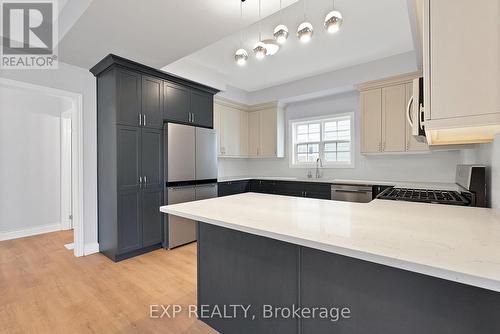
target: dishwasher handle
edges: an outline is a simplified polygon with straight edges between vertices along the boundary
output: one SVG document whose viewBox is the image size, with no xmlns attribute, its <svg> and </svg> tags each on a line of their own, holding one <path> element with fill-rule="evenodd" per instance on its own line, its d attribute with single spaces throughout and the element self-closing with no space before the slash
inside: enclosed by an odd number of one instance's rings
<svg viewBox="0 0 500 334">
<path fill-rule="evenodd" d="M 372 190 L 361 190 L 355 189 L 351 190 L 345 189 L 336 189 L 332 191 L 338 192 L 353 193 L 372 193 Z"/>
<path fill-rule="evenodd" d="M 331 198 L 332 200 L 352 202 L 367 203 L 371 201 L 373 193 L 372 186 L 366 185 L 331 185 Z"/>
</svg>

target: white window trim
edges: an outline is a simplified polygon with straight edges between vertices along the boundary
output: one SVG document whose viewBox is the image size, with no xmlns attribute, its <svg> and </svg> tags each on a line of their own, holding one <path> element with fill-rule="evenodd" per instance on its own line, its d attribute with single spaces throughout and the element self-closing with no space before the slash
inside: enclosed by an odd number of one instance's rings
<svg viewBox="0 0 500 334">
<path fill-rule="evenodd" d="M 291 119 L 288 122 L 288 138 L 287 142 L 288 148 L 289 168 L 297 168 L 308 169 L 316 167 L 316 162 L 300 163 L 294 163 L 295 154 L 294 153 L 294 124 L 301 123 L 307 123 L 315 121 L 325 121 L 330 119 L 334 119 L 346 117 L 350 117 L 351 147 L 351 160 L 349 163 L 343 162 L 328 162 L 322 161 L 323 165 L 323 168 L 355 168 L 356 147 L 355 142 L 355 123 L 354 112 L 348 112 L 346 113 L 333 114 L 307 118 Z M 321 146 L 320 144 L 320 156 L 323 154 Z M 321 129 L 321 134 L 323 134 L 323 129 Z"/>
</svg>

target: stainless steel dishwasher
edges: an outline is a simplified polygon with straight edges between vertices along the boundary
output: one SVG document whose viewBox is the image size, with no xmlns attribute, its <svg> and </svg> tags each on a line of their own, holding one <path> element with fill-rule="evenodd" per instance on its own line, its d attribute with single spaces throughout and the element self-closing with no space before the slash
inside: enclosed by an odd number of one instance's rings
<svg viewBox="0 0 500 334">
<path fill-rule="evenodd" d="M 370 202 L 372 199 L 372 185 L 347 184 L 332 184 L 331 189 L 331 198 L 332 200 L 353 202 L 366 203 Z"/>
</svg>

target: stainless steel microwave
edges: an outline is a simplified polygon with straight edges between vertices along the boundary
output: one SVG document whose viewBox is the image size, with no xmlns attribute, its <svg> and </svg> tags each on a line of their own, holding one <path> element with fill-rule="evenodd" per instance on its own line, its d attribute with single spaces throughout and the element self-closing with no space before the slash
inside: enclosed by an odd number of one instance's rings
<svg viewBox="0 0 500 334">
<path fill-rule="evenodd" d="M 411 129 L 411 135 L 414 136 L 417 141 L 422 142 L 426 142 L 425 128 L 424 125 L 425 121 L 424 110 L 424 95 L 423 78 L 418 78 L 413 80 L 413 96 L 409 99 L 406 112 L 406 117 Z"/>
</svg>

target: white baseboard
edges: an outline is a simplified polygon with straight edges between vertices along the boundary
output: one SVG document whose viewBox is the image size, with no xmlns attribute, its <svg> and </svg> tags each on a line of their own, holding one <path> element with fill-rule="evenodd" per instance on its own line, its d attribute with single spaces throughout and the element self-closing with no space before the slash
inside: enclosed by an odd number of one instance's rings
<svg viewBox="0 0 500 334">
<path fill-rule="evenodd" d="M 84 256 L 92 254 L 100 252 L 99 251 L 99 244 L 97 243 L 92 243 L 90 244 L 85 244 L 84 249 Z"/>
<path fill-rule="evenodd" d="M 60 223 L 55 223 L 57 224 L 52 224 L 33 227 L 25 229 L 4 232 L 0 232 L 0 241 L 13 239 L 37 235 L 51 232 L 60 231 L 62 227 Z"/>
</svg>

